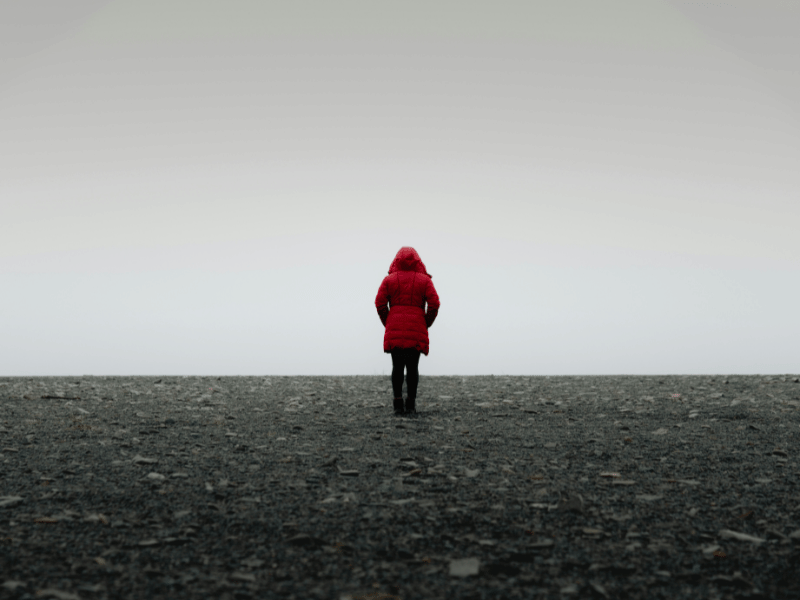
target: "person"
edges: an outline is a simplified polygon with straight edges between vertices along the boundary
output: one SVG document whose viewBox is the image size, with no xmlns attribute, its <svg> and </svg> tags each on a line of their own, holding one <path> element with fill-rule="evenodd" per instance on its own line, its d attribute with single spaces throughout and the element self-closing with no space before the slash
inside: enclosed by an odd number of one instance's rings
<svg viewBox="0 0 800 600">
<path fill-rule="evenodd" d="M 393 366 L 391 378 L 394 395 L 393 406 L 396 415 L 416 415 L 416 398 L 419 379 L 418 364 L 421 353 L 428 355 L 429 351 L 428 331 L 437 316 L 440 305 L 440 300 L 429 274 L 415 249 L 405 246 L 399 250 L 379 288 L 375 303 L 379 317 L 385 328 L 384 343 L 384 352 L 391 354 Z M 404 406 L 402 392 L 405 369 L 406 373 L 407 395 Z"/>
</svg>

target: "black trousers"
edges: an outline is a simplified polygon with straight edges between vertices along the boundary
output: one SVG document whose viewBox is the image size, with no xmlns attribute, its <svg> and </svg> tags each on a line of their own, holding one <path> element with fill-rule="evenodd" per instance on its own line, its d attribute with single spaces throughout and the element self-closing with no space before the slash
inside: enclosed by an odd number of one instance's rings
<svg viewBox="0 0 800 600">
<path fill-rule="evenodd" d="M 413 348 L 402 349 L 398 348 L 393 348 L 391 352 L 393 367 L 391 380 L 395 399 L 402 397 L 402 391 L 404 376 L 404 368 L 407 372 L 406 380 L 407 386 L 408 399 L 416 399 L 417 390 L 419 379 L 418 365 L 421 352 Z"/>
</svg>

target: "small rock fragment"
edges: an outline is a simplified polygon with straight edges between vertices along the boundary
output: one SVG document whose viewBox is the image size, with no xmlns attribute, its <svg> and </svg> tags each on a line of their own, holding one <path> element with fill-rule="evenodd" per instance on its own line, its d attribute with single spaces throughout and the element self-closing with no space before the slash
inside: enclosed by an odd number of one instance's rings
<svg viewBox="0 0 800 600">
<path fill-rule="evenodd" d="M 747 541 L 759 544 L 765 541 L 763 538 L 759 538 L 748 534 L 737 532 L 727 529 L 722 529 L 719 533 L 720 536 L 727 539 L 735 539 L 741 541 Z"/>
<path fill-rule="evenodd" d="M 1 586 L 13 592 L 19 587 L 24 587 L 27 585 L 25 582 L 17 580 L 6 580 Z"/>
<path fill-rule="evenodd" d="M 788 539 L 784 534 L 776 530 L 772 529 L 768 529 L 765 533 L 766 533 L 767 539 L 777 539 L 781 540 Z"/>
<path fill-rule="evenodd" d="M 110 522 L 107 516 L 101 513 L 97 513 L 95 514 L 91 514 L 85 517 L 84 520 L 86 522 L 99 522 L 106 526 Z"/>
<path fill-rule="evenodd" d="M 451 560 L 449 564 L 449 575 L 452 577 L 465 577 L 475 575 L 477 575 L 479 571 L 479 558 L 467 558 L 465 559 L 461 559 Z"/>
<path fill-rule="evenodd" d="M 257 558 L 250 558 L 242 561 L 242 564 L 248 567 L 253 568 L 257 568 L 263 566 L 265 563 L 265 561 Z"/>
<path fill-rule="evenodd" d="M 389 501 L 390 504 L 397 505 L 399 506 L 414 502 L 417 499 L 413 498 L 407 498 L 405 499 L 393 500 Z"/>
<path fill-rule="evenodd" d="M 565 586 L 561 587 L 560 590 L 561 595 L 574 595 L 578 594 L 578 589 L 577 585 L 573 583 L 570 583 Z"/>
<path fill-rule="evenodd" d="M 579 494 L 572 494 L 563 496 L 558 506 L 559 510 L 566 510 L 578 512 L 582 512 L 584 508 L 584 504 L 583 497 Z"/>
<path fill-rule="evenodd" d="M 0 508 L 11 506 L 13 506 L 23 501 L 23 497 L 17 496 L 0 496 Z"/>
<path fill-rule="evenodd" d="M 635 540 L 626 546 L 625 545 L 625 550 L 628 552 L 632 552 L 639 548 L 643 547 L 642 546 L 641 542 Z"/>
<path fill-rule="evenodd" d="M 48 588 L 41 590 L 37 590 L 36 596 L 40 598 L 54 598 L 58 600 L 81 600 L 79 596 L 76 594 L 71 593 L 55 589 L 56 588 Z"/>
</svg>

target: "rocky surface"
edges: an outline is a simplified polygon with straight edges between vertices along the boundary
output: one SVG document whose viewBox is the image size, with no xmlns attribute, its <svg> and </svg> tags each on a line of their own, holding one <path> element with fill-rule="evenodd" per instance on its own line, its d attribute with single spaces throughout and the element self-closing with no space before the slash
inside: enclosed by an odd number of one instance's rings
<svg viewBox="0 0 800 600">
<path fill-rule="evenodd" d="M 800 598 L 800 474 L 799 470 L 800 378 L 792 376 L 431 377 L 421 376 L 417 418 L 395 418 L 389 377 L 80 377 L 0 378 L 0 598 L 112 599 L 119 598 L 475 599 L 514 598 Z"/>
</svg>

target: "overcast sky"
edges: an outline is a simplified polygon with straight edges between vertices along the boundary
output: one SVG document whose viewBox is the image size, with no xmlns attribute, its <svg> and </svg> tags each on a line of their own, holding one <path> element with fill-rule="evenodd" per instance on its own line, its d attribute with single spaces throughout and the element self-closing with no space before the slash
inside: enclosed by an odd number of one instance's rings
<svg viewBox="0 0 800 600">
<path fill-rule="evenodd" d="M 400 246 L 414 246 L 430 272 L 441 299 L 440 314 L 430 330 L 430 354 L 420 360 L 420 375 L 800 374 L 800 37 L 800 2 L 775 0 L 711 2 L 667 0 L 424 0 L 116 0 L 3 0 L 0 14 L 0 375 L 375 375 L 392 371 L 374 301 L 379 286 Z"/>
</svg>

